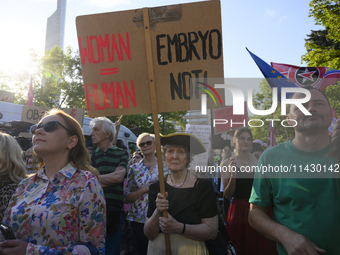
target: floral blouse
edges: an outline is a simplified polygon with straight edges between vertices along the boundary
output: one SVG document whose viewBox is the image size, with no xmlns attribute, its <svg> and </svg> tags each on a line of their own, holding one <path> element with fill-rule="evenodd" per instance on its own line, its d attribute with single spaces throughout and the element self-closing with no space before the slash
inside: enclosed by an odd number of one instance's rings
<svg viewBox="0 0 340 255">
<path fill-rule="evenodd" d="M 124 200 L 128 194 L 137 190 L 144 186 L 146 186 L 151 180 L 158 179 L 158 163 L 150 173 L 149 169 L 145 166 L 143 160 L 138 163 L 131 165 L 128 174 L 127 179 L 127 183 L 124 192 Z M 139 197 L 134 203 L 132 203 L 127 214 L 126 220 L 142 223 L 145 223 L 148 206 L 149 203 L 148 198 L 148 192 Z M 168 170 L 164 169 L 164 177 L 168 172 Z"/>
<path fill-rule="evenodd" d="M 17 238 L 29 243 L 25 254 L 77 254 L 77 248 L 79 245 L 86 246 L 91 253 L 99 252 L 99 254 L 105 254 L 106 214 L 106 203 L 104 198 L 102 189 L 96 177 L 90 172 L 76 169 L 69 163 L 57 173 L 50 181 L 44 173 L 44 167 L 39 170 L 36 175 L 22 181 L 18 186 L 10 201 L 2 221 L 11 226 Z"/>
</svg>

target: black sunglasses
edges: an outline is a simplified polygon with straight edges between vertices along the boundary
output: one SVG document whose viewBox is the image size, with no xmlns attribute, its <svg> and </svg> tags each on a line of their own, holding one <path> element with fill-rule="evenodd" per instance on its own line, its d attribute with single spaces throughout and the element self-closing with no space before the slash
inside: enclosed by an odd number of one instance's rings
<svg viewBox="0 0 340 255">
<path fill-rule="evenodd" d="M 146 141 L 148 142 L 143 142 L 139 144 L 139 147 L 143 148 L 143 147 L 147 146 L 151 146 L 153 142 L 154 141 Z"/>
<path fill-rule="evenodd" d="M 43 128 L 45 132 L 51 132 L 55 130 L 58 125 L 58 124 L 68 131 L 69 134 L 71 134 L 71 133 L 68 128 L 67 128 L 58 121 L 49 121 L 43 125 L 39 124 L 32 125 L 30 128 L 30 132 L 33 136 L 38 128 Z"/>
</svg>

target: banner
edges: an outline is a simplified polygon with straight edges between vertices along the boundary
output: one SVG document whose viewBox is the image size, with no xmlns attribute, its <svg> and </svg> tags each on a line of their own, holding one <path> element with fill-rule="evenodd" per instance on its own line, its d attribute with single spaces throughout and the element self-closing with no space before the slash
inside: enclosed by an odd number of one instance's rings
<svg viewBox="0 0 340 255">
<path fill-rule="evenodd" d="M 14 93 L 0 90 L 0 101 L 8 102 L 10 103 L 14 103 L 15 94 Z"/>
<path fill-rule="evenodd" d="M 27 106 L 23 106 L 22 111 L 21 117 L 21 121 L 29 122 L 33 124 L 37 124 L 46 111 L 51 110 L 51 108 L 43 107 Z M 84 109 L 80 108 L 64 108 L 62 110 L 76 119 L 81 126 L 83 125 L 84 115 Z"/>
<path fill-rule="evenodd" d="M 143 9 L 79 16 L 76 19 L 77 32 L 87 106 L 89 117 L 126 115 L 133 114 L 150 113 L 152 99 L 150 95 L 149 82 L 154 82 L 156 86 L 157 112 L 163 112 L 193 110 L 192 100 L 197 100 L 196 110 L 201 108 L 200 95 L 204 92 L 189 80 L 192 79 L 223 78 L 223 60 L 220 0 L 174 5 L 148 9 L 150 20 L 150 27 L 144 26 Z M 151 44 L 153 67 L 147 64 L 146 44 Z M 224 103 L 224 90 L 219 88 L 219 94 Z M 146 33 L 150 33 L 152 42 L 146 42 Z M 149 77 L 148 72 L 152 68 L 155 77 Z M 217 108 L 211 103 L 211 108 Z"/>
</svg>

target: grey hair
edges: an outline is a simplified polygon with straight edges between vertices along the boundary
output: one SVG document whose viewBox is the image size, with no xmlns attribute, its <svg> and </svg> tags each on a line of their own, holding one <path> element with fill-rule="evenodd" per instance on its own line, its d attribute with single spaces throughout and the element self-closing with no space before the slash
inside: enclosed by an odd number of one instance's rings
<svg viewBox="0 0 340 255">
<path fill-rule="evenodd" d="M 103 123 L 102 128 L 103 133 L 106 134 L 111 133 L 109 137 L 109 139 L 112 143 L 115 133 L 115 127 L 111 120 L 105 117 L 100 117 L 96 118 L 93 118 L 95 119 L 91 120 L 90 124 L 89 124 L 92 129 L 94 125 L 99 122 Z"/>
</svg>

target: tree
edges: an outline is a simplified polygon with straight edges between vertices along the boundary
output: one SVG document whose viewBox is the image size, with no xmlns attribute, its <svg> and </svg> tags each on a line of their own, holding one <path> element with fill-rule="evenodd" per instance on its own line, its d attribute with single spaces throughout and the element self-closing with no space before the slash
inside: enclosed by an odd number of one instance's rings
<svg viewBox="0 0 340 255">
<path fill-rule="evenodd" d="M 122 119 L 122 124 L 132 130 L 137 129 L 137 133 L 141 133 L 145 132 L 150 133 L 154 133 L 154 125 L 152 117 L 152 114 L 141 114 L 137 115 L 125 115 Z M 158 114 L 159 126 L 159 131 L 164 135 L 176 132 L 174 122 L 180 125 L 185 130 L 185 121 L 183 117 L 186 113 L 186 111 L 180 111 L 178 112 L 170 112 L 164 113 L 164 134 L 163 131 L 163 114 Z M 117 117 L 109 117 L 114 123 L 118 119 L 118 115 Z"/>
<path fill-rule="evenodd" d="M 302 56 L 302 61 L 306 62 L 308 66 L 314 67 L 315 66 L 325 66 L 340 70 L 340 0 L 312 0 L 310 3 L 310 11 L 309 16 L 314 18 L 317 25 L 321 25 L 325 27 L 325 30 L 312 31 L 306 40 L 305 46 L 308 52 Z M 336 85 L 328 86 L 325 90 L 325 92 L 330 101 L 331 105 L 335 107 L 338 117 L 340 114 L 340 105 L 339 101 L 340 95 L 340 85 L 339 81 Z"/>
<path fill-rule="evenodd" d="M 273 118 L 269 115 L 254 115 L 248 119 L 253 120 L 257 119 L 263 121 L 251 121 L 251 126 L 260 126 L 264 123 L 262 127 L 250 127 L 253 135 L 254 140 L 259 139 L 266 143 L 268 139 L 269 125 L 272 124 L 272 121 L 268 121 L 266 120 L 273 119 L 281 120 L 279 121 L 274 121 L 273 124 L 275 128 L 276 140 L 278 144 L 283 142 L 290 138 L 294 135 L 293 128 L 289 127 L 286 128 L 281 125 L 281 121 L 285 119 L 287 117 L 281 115 L 281 109 L 279 103 L 277 108 L 273 114 Z M 272 106 L 272 90 L 271 88 L 265 79 L 263 79 L 259 86 L 261 93 L 257 92 L 253 97 L 253 104 L 255 108 L 263 110 L 268 109 Z M 287 122 L 284 122 L 284 125 L 288 126 Z"/>
<path fill-rule="evenodd" d="M 41 85 L 34 88 L 34 102 L 40 104 L 38 106 L 66 108 L 85 108 L 86 106 L 84 89 L 82 77 L 82 72 L 80 62 L 79 51 L 73 51 L 69 46 L 63 51 L 60 47 L 56 46 L 46 53 L 42 60 L 39 72 L 41 80 Z"/>
<path fill-rule="evenodd" d="M 38 67 L 37 73 L 33 74 L 34 106 L 68 108 L 81 108 L 86 109 L 86 102 L 81 68 L 79 51 L 75 51 L 68 47 L 64 50 L 56 46 L 42 57 L 38 56 L 33 50 L 31 53 L 32 64 Z M 15 92 L 16 96 L 16 103 L 26 105 L 27 99 L 27 94 L 30 81 L 30 75 L 25 73 L 11 77 L 0 73 L 0 89 L 8 91 Z M 138 128 L 142 132 L 146 132 L 153 133 L 153 122 L 151 114 L 142 114 L 138 115 L 133 115 L 125 116 L 122 120 L 122 125 L 131 128 Z M 174 122 L 185 128 L 185 121 L 182 117 L 186 114 L 185 110 L 180 112 L 169 112 L 164 114 L 165 118 L 164 124 L 164 134 L 176 132 Z M 159 120 L 160 132 L 162 133 L 163 114 L 159 114 Z M 109 117 L 113 122 L 119 117 Z M 19 88 L 17 91 L 12 91 L 14 87 Z"/>
</svg>

